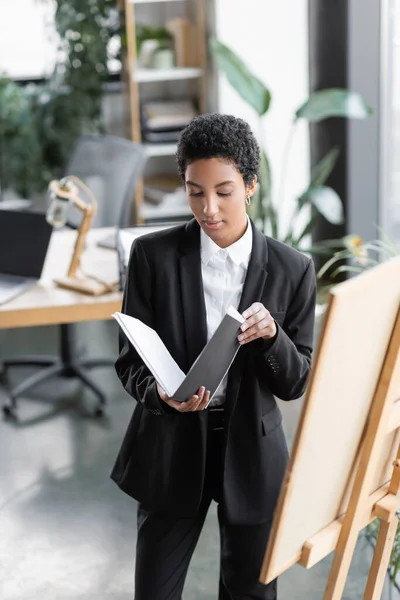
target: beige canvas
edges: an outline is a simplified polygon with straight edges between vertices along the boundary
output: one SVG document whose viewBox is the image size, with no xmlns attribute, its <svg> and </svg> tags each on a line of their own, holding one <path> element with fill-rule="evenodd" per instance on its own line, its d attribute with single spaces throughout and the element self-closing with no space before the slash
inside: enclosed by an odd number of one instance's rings
<svg viewBox="0 0 400 600">
<path fill-rule="evenodd" d="M 345 511 L 354 472 L 357 465 L 360 444 L 383 363 L 400 304 L 400 256 L 337 286 L 331 290 L 325 321 L 291 455 L 274 520 L 274 524 L 263 568 L 263 580 L 270 581 L 300 559 L 305 542 L 336 520 Z M 398 449 L 398 433 L 387 434 L 370 494 L 390 479 L 392 461 Z"/>
</svg>

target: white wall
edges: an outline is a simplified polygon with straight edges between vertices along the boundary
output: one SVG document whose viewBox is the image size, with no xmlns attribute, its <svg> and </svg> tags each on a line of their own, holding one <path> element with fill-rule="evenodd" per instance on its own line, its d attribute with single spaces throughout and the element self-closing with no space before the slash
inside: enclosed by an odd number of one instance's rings
<svg viewBox="0 0 400 600">
<path fill-rule="evenodd" d="M 216 37 L 235 51 L 271 91 L 272 99 L 270 110 L 263 120 L 263 133 L 271 163 L 274 182 L 274 194 L 277 195 L 281 174 L 281 165 L 284 148 L 295 110 L 304 102 L 308 95 L 308 43 L 307 0 L 287 0 L 280 2 L 273 0 L 215 0 L 216 26 Z M 284 216 L 288 217 L 291 201 L 306 188 L 309 178 L 309 143 L 306 123 L 300 122 L 295 136 L 284 186 L 284 205 L 281 209 Z M 259 123 L 256 115 L 231 87 L 224 77 L 220 76 L 218 84 L 218 111 L 235 115 L 248 121 L 259 138 Z"/>
</svg>

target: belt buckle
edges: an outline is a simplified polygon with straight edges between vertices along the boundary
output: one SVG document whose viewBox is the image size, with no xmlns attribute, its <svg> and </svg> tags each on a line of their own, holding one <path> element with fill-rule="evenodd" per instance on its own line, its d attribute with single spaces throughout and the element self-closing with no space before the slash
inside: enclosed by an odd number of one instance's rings
<svg viewBox="0 0 400 600">
<path fill-rule="evenodd" d="M 223 408 L 225 407 L 220 407 L 216 406 L 218 407 L 212 407 L 208 409 L 210 411 L 208 412 L 219 413 L 223 413 L 225 409 Z M 224 430 L 224 427 L 222 426 L 218 426 L 220 427 L 214 427 L 210 430 L 213 431 L 220 431 Z"/>
</svg>

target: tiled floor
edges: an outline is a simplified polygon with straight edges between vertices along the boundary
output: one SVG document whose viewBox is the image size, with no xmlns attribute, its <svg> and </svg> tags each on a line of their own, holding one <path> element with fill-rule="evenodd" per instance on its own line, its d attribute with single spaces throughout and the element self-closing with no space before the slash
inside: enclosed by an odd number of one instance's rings
<svg viewBox="0 0 400 600">
<path fill-rule="evenodd" d="M 108 477 L 133 407 L 133 402 L 122 389 L 112 368 L 99 370 L 95 377 L 110 397 L 108 418 L 96 420 L 87 415 L 94 399 L 74 381 L 53 382 L 38 389 L 27 398 L 20 401 L 18 423 L 0 421 L 0 600 L 133 600 L 133 575 L 135 551 L 135 503 L 119 491 Z M 210 512 L 192 562 L 185 589 L 184 600 L 216 600 L 218 569 L 218 535 L 215 505 Z M 280 578 L 279 600 L 307 599 L 318 600 L 322 598 L 330 563 L 330 557 L 309 571 L 294 566 Z M 51 353 L 57 349 L 57 327 L 47 327 L 22 330 L 0 331 L 0 355 L 27 352 Z M 116 323 L 85 323 L 80 326 L 80 336 L 87 341 L 90 354 L 116 354 Z M 362 539 L 358 545 L 344 598 L 354 600 L 362 598 L 370 557 L 370 552 Z M 300 403 L 283 406 L 286 432 L 291 440 L 295 430 Z M 0 388 L 0 401 L 4 400 L 4 389 Z M 384 599 L 391 599 L 386 588 Z M 15 372 L 14 381 L 23 375 Z"/>
</svg>

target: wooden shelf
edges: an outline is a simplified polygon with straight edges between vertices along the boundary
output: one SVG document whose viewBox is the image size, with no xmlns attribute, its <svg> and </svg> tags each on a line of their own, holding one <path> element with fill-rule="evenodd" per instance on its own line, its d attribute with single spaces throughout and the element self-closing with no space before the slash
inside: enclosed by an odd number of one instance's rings
<svg viewBox="0 0 400 600">
<path fill-rule="evenodd" d="M 152 90 L 150 83 L 160 83 L 162 87 L 171 82 L 165 91 L 166 99 L 175 97 L 174 90 L 178 85 L 173 82 L 181 81 L 179 96 L 195 101 L 200 114 L 207 113 L 207 94 L 206 83 L 207 61 L 206 6 L 208 0 L 119 0 L 124 13 L 126 44 L 123 54 L 124 73 L 128 90 L 130 122 L 130 139 L 143 144 L 148 158 L 175 156 L 177 146 L 176 142 L 153 143 L 142 140 L 140 107 L 144 97 L 150 97 L 151 90 L 159 97 L 161 91 L 156 88 L 161 86 L 154 85 Z M 141 12 L 139 5 L 149 5 L 149 19 L 153 18 L 156 24 L 162 7 L 170 8 L 167 3 L 175 3 L 171 16 L 176 14 L 190 22 L 189 28 L 192 48 L 187 48 L 187 57 L 196 48 L 196 58 L 180 59 L 181 55 L 186 57 L 184 26 L 180 36 L 178 30 L 174 37 L 177 53 L 177 63 L 183 65 L 193 63 L 194 67 L 175 67 L 164 69 L 142 68 L 137 55 L 137 20 Z M 136 207 L 138 222 L 143 222 L 142 207 L 144 197 L 144 175 L 138 183 L 136 191 Z M 150 170 L 162 168 L 155 159 L 149 167 Z M 166 171 L 172 168 L 171 159 L 167 159 Z M 180 211 L 185 210 L 179 207 L 171 208 L 173 218 L 175 210 Z M 169 10 L 160 16 L 167 19 L 169 14 Z M 167 207 L 160 208 L 156 214 L 167 210 Z M 152 206 L 145 208 L 151 212 Z"/>
<path fill-rule="evenodd" d="M 137 83 L 146 82 L 168 81 L 175 80 L 195 79 L 201 77 L 203 73 L 203 69 L 195 67 L 181 68 L 176 67 L 169 69 L 151 69 L 137 68 L 134 73 L 134 79 Z"/>
<path fill-rule="evenodd" d="M 177 147 L 176 143 L 148 143 L 144 144 L 147 156 L 150 157 L 168 156 L 172 156 L 175 154 Z"/>
<path fill-rule="evenodd" d="M 148 4 L 152 3 L 169 2 L 184 1 L 182 0 L 129 0 L 130 3 L 135 4 Z"/>
</svg>

